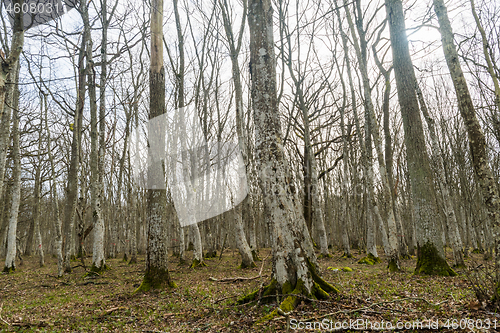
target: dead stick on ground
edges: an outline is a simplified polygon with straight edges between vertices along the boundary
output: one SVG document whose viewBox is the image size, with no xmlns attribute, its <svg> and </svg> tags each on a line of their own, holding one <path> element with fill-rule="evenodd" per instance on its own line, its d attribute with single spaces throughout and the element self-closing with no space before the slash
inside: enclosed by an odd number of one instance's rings
<svg viewBox="0 0 500 333">
<path fill-rule="evenodd" d="M 3 309 L 3 304 L 4 303 L 0 304 L 0 320 L 8 326 L 11 326 L 11 324 L 2 318 L 1 313 Z"/>
<path fill-rule="evenodd" d="M 234 282 L 245 281 L 254 280 L 259 278 L 262 276 L 258 275 L 260 276 L 250 277 L 251 278 L 239 277 L 229 278 L 219 279 L 212 277 L 207 278 L 211 281 L 217 282 L 220 283 L 227 283 Z M 267 276 L 266 274 L 265 276 Z"/>
</svg>

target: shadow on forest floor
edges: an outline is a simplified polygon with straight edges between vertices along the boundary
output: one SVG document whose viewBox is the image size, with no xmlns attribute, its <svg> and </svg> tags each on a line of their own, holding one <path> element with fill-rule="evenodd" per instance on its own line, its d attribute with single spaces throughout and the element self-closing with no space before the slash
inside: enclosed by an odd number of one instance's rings
<svg viewBox="0 0 500 333">
<path fill-rule="evenodd" d="M 287 324 L 284 317 L 259 325 L 254 325 L 255 321 L 274 309 L 275 304 L 237 306 L 233 304 L 236 297 L 249 293 L 268 281 L 271 268 L 269 257 L 265 260 L 262 273 L 268 277 L 225 283 L 218 282 L 208 278 L 258 277 L 262 262 L 257 263 L 257 268 L 245 270 L 237 269 L 240 259 L 237 251 L 226 251 L 222 258 L 206 259 L 207 266 L 195 269 L 177 265 L 178 258 L 170 257 L 171 274 L 178 287 L 172 290 L 131 295 L 141 282 L 145 256 L 139 256 L 138 265 L 129 265 L 120 259 L 107 259 L 110 270 L 97 277 L 83 277 L 85 272 L 82 266 L 76 267 L 73 272 L 61 279 L 56 278 L 56 259 L 49 256 L 45 267 L 39 269 L 37 257 L 25 258 L 24 263 L 14 274 L 0 276 L 0 331 L 85 332 L 285 332 Z M 463 272 L 459 271 L 456 277 L 440 277 L 414 276 L 415 259 L 402 261 L 403 273 L 388 273 L 385 263 L 369 266 L 356 263 L 363 255 L 354 250 L 355 258 L 342 260 L 340 252 L 335 253 L 333 258 L 319 260 L 324 278 L 340 289 L 341 293 L 324 302 L 301 302 L 291 315 L 291 331 L 313 331 L 314 321 L 319 328 L 319 322 L 323 323 L 322 331 L 339 326 L 345 322 L 343 331 L 366 331 L 391 321 L 394 327 L 405 325 L 409 328 L 419 320 L 423 323 L 423 328 L 414 331 L 426 332 L 427 319 L 433 325 L 439 320 L 440 332 L 468 326 L 476 331 L 494 331 L 494 325 L 500 327 L 500 317 L 480 308 Z M 354 271 L 331 270 L 332 266 L 337 268 L 350 267 Z M 262 258 L 266 257 L 270 250 L 261 250 L 260 254 Z M 481 255 L 473 254 L 474 260 L 481 261 Z M 400 331 L 410 332 L 415 330 L 404 329 Z"/>
</svg>

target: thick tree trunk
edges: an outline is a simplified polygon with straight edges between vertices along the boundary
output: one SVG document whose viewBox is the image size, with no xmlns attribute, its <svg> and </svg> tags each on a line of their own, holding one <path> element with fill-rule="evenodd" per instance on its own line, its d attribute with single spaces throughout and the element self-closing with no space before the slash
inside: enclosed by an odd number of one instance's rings
<svg viewBox="0 0 500 333">
<path fill-rule="evenodd" d="M 481 190 L 482 197 L 486 206 L 494 231 L 496 258 L 496 275 L 497 285 L 494 291 L 494 296 L 496 301 L 500 302 L 500 200 L 498 192 L 498 185 L 493 176 L 489 163 L 485 136 L 476 115 L 474 107 L 463 72 L 460 65 L 458 53 L 453 38 L 453 33 L 445 5 L 443 0 L 433 0 L 434 7 L 439 23 L 443 48 L 446 60 L 454 86 L 457 97 L 458 107 L 464 122 L 468 135 L 474 170 Z"/>
<path fill-rule="evenodd" d="M 270 0 L 251 0 L 249 6 L 250 51 L 251 95 L 254 114 L 257 168 L 260 170 L 259 179 L 263 195 L 264 209 L 272 229 L 273 267 L 272 282 L 263 292 L 263 296 L 278 294 L 302 294 L 322 298 L 328 297 L 327 292 L 334 292 L 335 288 L 320 278 L 315 254 L 303 215 L 299 213 L 298 201 L 294 182 L 291 175 L 282 144 L 281 133 L 276 91 L 276 74 L 273 33 L 273 12 Z M 297 305 L 299 298 L 295 296 L 290 296 L 282 302 L 280 307 L 284 311 L 290 311 Z M 241 302 L 251 300 L 258 296 L 259 290 L 242 299 Z M 274 311 L 270 316 L 274 316 L 278 313 Z"/>
<path fill-rule="evenodd" d="M 415 272 L 421 274 L 443 275 L 447 276 L 456 274 L 449 266 L 445 258 L 442 241 L 439 232 L 440 228 L 437 222 L 439 218 L 435 201 L 435 194 L 429 160 L 427 153 L 423 130 L 415 88 L 415 76 L 409 50 L 404 19 L 402 0 L 385 0 L 387 14 L 390 30 L 390 34 L 396 83 L 403 121 L 405 139 L 407 163 L 410 177 L 411 191 L 413 203 L 413 209 L 417 241 L 417 264 Z"/>
</svg>

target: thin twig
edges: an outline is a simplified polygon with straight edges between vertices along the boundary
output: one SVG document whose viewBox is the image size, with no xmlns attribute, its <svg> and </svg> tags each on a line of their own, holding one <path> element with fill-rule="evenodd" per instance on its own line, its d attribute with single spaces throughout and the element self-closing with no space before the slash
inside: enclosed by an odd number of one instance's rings
<svg viewBox="0 0 500 333">
<path fill-rule="evenodd" d="M 8 326 L 11 326 L 11 324 L 2 318 L 1 313 L 3 309 L 3 304 L 4 303 L 0 304 L 0 320 Z"/>
</svg>

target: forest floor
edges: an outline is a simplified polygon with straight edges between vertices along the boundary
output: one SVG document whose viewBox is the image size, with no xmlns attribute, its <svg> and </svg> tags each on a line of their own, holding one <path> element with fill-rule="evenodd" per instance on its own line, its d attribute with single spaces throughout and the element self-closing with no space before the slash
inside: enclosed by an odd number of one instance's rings
<svg viewBox="0 0 500 333">
<path fill-rule="evenodd" d="M 0 274 L 0 331 L 75 332 L 286 332 L 287 322 L 283 316 L 261 324 L 254 323 L 274 309 L 277 304 L 245 305 L 234 305 L 235 299 L 256 289 L 263 283 L 267 283 L 271 272 L 271 260 L 268 249 L 259 251 L 262 259 L 254 269 L 238 270 L 240 258 L 237 251 L 226 250 L 221 258 L 206 259 L 207 266 L 195 269 L 177 265 L 178 259 L 171 256 L 171 276 L 178 286 L 176 289 L 137 294 L 132 294 L 141 282 L 145 257 L 140 255 L 138 265 L 129 265 L 121 259 L 110 259 L 106 262 L 112 268 L 100 276 L 84 277 L 85 271 L 80 261 L 73 262 L 74 272 L 61 279 L 56 278 L 56 259 L 48 256 L 45 267 L 40 268 L 36 257 L 27 257 L 12 275 Z M 316 321 L 316 329 L 323 322 L 322 332 L 331 327 L 339 329 L 344 322 L 343 332 L 366 331 L 390 323 L 406 332 L 428 332 L 438 323 L 440 332 L 453 331 L 453 327 L 468 327 L 465 331 L 482 331 L 487 332 L 500 331 L 500 316 L 484 309 L 477 302 L 466 275 L 460 270 L 457 277 L 433 277 L 412 275 L 416 259 L 403 260 L 401 273 L 388 273 L 385 263 L 369 266 L 356 263 L 363 255 L 354 250 L 355 259 L 343 259 L 338 251 L 333 257 L 319 260 L 324 278 L 336 286 L 341 292 L 327 301 L 301 302 L 290 316 L 290 332 L 298 331 L 311 332 Z M 224 283 L 212 280 L 235 277 L 258 278 Z M 482 262 L 482 255 L 473 254 L 466 263 Z M 333 271 L 333 267 L 337 268 L 350 267 L 353 272 Z M 424 324 L 419 328 L 417 320 Z"/>
</svg>

